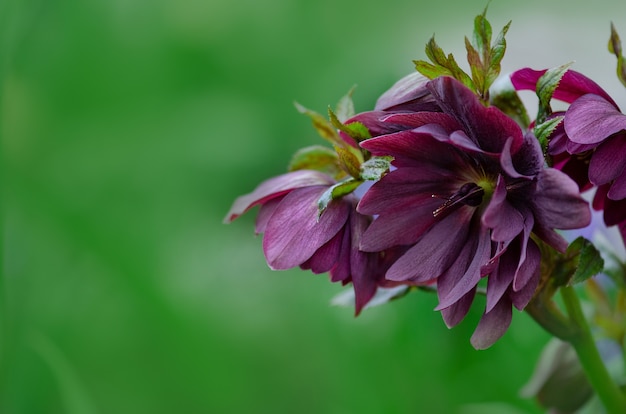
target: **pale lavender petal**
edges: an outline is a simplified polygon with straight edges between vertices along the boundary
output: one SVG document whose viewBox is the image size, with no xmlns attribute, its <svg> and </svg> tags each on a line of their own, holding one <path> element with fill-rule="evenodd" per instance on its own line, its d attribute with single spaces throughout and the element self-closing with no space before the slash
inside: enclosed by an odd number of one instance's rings
<svg viewBox="0 0 626 414">
<path fill-rule="evenodd" d="M 419 283 L 426 282 L 439 276 L 450 266 L 466 242 L 468 230 L 467 225 L 475 209 L 468 207 L 461 207 L 431 227 L 420 240 L 393 264 L 386 274 L 387 279 L 395 281 L 404 281 L 409 280 Z M 447 252 L 443 256 L 441 252 Z"/>
<path fill-rule="evenodd" d="M 330 185 L 334 184 L 334 180 L 327 175 L 317 171 L 309 170 L 299 170 L 271 178 L 258 185 L 253 192 L 238 197 L 224 219 L 224 223 L 229 223 L 248 210 L 257 204 L 261 204 L 272 198 L 281 196 L 293 189 L 317 185 Z"/>
<path fill-rule="evenodd" d="M 588 203 L 580 195 L 577 184 L 573 180 L 563 173 L 553 168 L 548 168 L 541 171 L 538 176 L 537 187 L 533 201 L 536 219 L 541 225 L 554 229 L 575 229 L 587 226 L 591 220 L 591 213 Z"/>
<path fill-rule="evenodd" d="M 375 105 L 375 110 L 393 110 L 395 107 L 408 104 L 406 103 L 425 101 L 429 101 L 429 92 L 425 86 L 429 80 L 417 72 L 412 72 L 399 80 L 388 90 L 380 96 Z"/>
<path fill-rule="evenodd" d="M 599 145 L 591 158 L 589 169 L 589 177 L 591 182 L 596 185 L 603 185 L 615 179 L 623 173 L 626 166 L 626 135 L 621 134 L 606 141 Z"/>
<path fill-rule="evenodd" d="M 573 102 L 568 109 L 566 113 L 564 123 L 566 132 L 572 142 L 583 144 L 596 144 L 603 141 L 608 137 L 621 131 L 626 130 L 626 115 L 622 114 L 614 105 L 600 96 L 589 94 L 581 97 Z"/>
<path fill-rule="evenodd" d="M 479 350 L 488 348 L 496 342 L 506 331 L 510 325 L 512 318 L 512 314 L 511 301 L 505 295 L 491 311 L 483 315 L 479 323 L 470 340 L 475 349 Z"/>
<path fill-rule="evenodd" d="M 503 176 L 499 176 L 495 190 L 489 203 L 482 217 L 482 221 L 485 226 L 492 229 L 491 239 L 495 241 L 504 241 L 511 240 L 523 230 L 524 226 L 524 218 L 521 213 L 508 202 L 506 186 Z"/>
<path fill-rule="evenodd" d="M 297 189 L 291 192 L 283 199 L 268 222 L 263 240 L 263 248 L 269 267 L 276 270 L 283 270 L 298 266 L 306 261 L 322 246 L 334 237 L 345 224 L 350 212 L 350 205 L 337 200 L 332 201 L 318 221 L 318 200 L 328 187 L 322 186 L 314 186 Z"/>
</svg>

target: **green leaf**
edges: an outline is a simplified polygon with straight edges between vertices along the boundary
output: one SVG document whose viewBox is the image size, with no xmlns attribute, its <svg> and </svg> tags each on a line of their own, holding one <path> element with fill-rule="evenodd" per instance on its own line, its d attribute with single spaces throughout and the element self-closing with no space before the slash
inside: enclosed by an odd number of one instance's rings
<svg viewBox="0 0 626 414">
<path fill-rule="evenodd" d="M 357 143 L 367 139 L 371 138 L 371 134 L 365 125 L 359 122 L 353 122 L 348 124 L 344 124 L 337 115 L 336 115 L 329 106 L 328 112 L 331 124 L 337 129 L 342 131 L 355 140 L 356 144 Z M 347 144 L 344 142 L 345 146 Z"/>
<path fill-rule="evenodd" d="M 612 22 L 611 24 L 611 36 L 609 40 L 608 47 L 610 53 L 614 54 L 617 58 L 617 74 L 618 78 L 623 85 L 626 86 L 626 60 L 622 54 L 622 47 L 620 38 Z"/>
<path fill-rule="evenodd" d="M 535 136 L 538 140 L 545 155 L 549 142 L 550 137 L 554 131 L 562 121 L 564 117 L 562 116 L 555 116 L 535 126 L 533 131 Z"/>
<path fill-rule="evenodd" d="M 537 118 L 537 123 L 539 124 L 543 123 L 552 112 L 550 104 L 552 97 L 562 78 L 572 64 L 571 62 L 548 70 L 539 79 L 536 87 L 536 91 L 539 101 L 539 106 Z"/>
<path fill-rule="evenodd" d="M 591 242 L 581 236 L 572 242 L 568 248 L 566 254 L 574 256 L 575 264 L 575 270 L 569 282 L 570 285 L 578 284 L 596 275 L 602 271 L 604 266 L 604 261 L 599 252 Z"/>
<path fill-rule="evenodd" d="M 342 97 L 337 104 L 335 111 L 337 119 L 342 123 L 355 115 L 355 111 L 354 104 L 352 99 L 352 95 L 356 87 L 356 85 L 349 90 L 347 94 Z"/>
<path fill-rule="evenodd" d="M 488 62 L 491 45 L 492 28 L 489 22 L 486 18 L 487 9 L 486 7 L 482 14 L 477 16 L 474 20 L 474 30 L 473 35 L 474 45 L 479 52 L 483 55 L 484 62 Z"/>
<path fill-rule="evenodd" d="M 453 77 L 461 82 L 470 89 L 475 90 L 471 77 L 461 69 L 452 54 L 446 55 L 442 49 L 436 42 L 433 36 L 426 45 L 425 52 L 431 63 L 421 60 L 414 61 L 415 67 L 417 71 L 429 79 L 433 79 L 440 76 L 449 76 Z"/>
<path fill-rule="evenodd" d="M 363 156 L 360 150 L 348 145 L 344 147 L 335 147 L 335 151 L 336 151 L 340 161 L 340 165 L 348 174 L 357 179 L 360 178 L 360 169 L 363 162 Z"/>
<path fill-rule="evenodd" d="M 318 208 L 319 212 L 318 219 L 322 215 L 332 200 L 334 200 L 351 193 L 364 181 L 353 178 L 347 178 L 349 179 L 340 182 L 328 188 L 322 195 L 318 201 Z"/>
<path fill-rule="evenodd" d="M 293 156 L 288 166 L 288 171 L 305 170 L 317 170 L 328 174 L 338 179 L 344 177 L 345 173 L 339 166 L 339 159 L 337 153 L 331 149 L 323 146 L 316 145 L 303 148 L 297 151 Z"/>
<path fill-rule="evenodd" d="M 518 93 L 511 85 L 509 88 L 493 91 L 490 96 L 491 104 L 501 110 L 519 124 L 522 129 L 526 130 L 530 124 L 530 119 L 525 106 L 519 97 Z"/>
<path fill-rule="evenodd" d="M 364 180 L 378 181 L 384 174 L 388 172 L 393 157 L 386 156 L 381 157 L 373 157 L 361 164 L 360 173 L 360 178 Z"/>
<path fill-rule="evenodd" d="M 329 142 L 334 146 L 338 146 L 342 147 L 348 144 L 340 138 L 336 129 L 324 116 L 299 104 L 296 101 L 294 104 L 299 112 L 309 117 L 312 122 L 314 127 L 318 132 L 320 136 Z"/>
<path fill-rule="evenodd" d="M 506 41 L 505 36 L 509 29 L 512 22 L 510 20 L 503 28 L 499 34 L 491 50 L 490 55 L 490 61 L 488 66 L 487 77 L 487 89 L 492 85 L 499 75 L 501 70 L 501 62 L 505 54 L 506 50 Z"/>
</svg>

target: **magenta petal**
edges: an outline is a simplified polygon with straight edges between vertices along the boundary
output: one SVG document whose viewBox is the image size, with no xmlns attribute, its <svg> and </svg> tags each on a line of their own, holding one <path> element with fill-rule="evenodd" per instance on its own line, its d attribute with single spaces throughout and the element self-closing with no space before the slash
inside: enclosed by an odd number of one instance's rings
<svg viewBox="0 0 626 414">
<path fill-rule="evenodd" d="M 507 194 L 506 185 L 502 176 L 499 176 L 494 193 L 482 217 L 483 224 L 492 229 L 491 239 L 495 241 L 506 241 L 511 240 L 523 230 L 524 226 L 524 219 L 521 213 L 510 204 L 507 200 Z"/>
<path fill-rule="evenodd" d="M 272 198 L 280 196 L 296 188 L 318 185 L 331 185 L 335 182 L 327 175 L 317 171 L 307 170 L 299 170 L 268 179 L 257 186 L 254 191 L 250 193 L 237 198 L 224 220 L 225 223 L 229 223 L 248 210 L 257 204 L 261 204 Z"/>
<path fill-rule="evenodd" d="M 470 340 L 475 349 L 479 350 L 488 348 L 496 342 L 506 331 L 510 325 L 512 318 L 512 312 L 511 301 L 505 295 L 491 311 L 483 315 L 479 323 Z"/>
<path fill-rule="evenodd" d="M 263 247 L 268 265 L 274 270 L 283 270 L 298 266 L 306 261 L 322 246 L 334 237 L 345 224 L 350 212 L 350 205 L 336 200 L 331 202 L 318 221 L 318 200 L 327 187 L 323 186 L 314 186 L 294 190 L 283 199 L 268 222 L 263 241 Z"/>
<path fill-rule="evenodd" d="M 534 200 L 535 214 L 537 221 L 543 226 L 555 229 L 575 229 L 587 226 L 591 220 L 591 212 L 588 204 L 580 195 L 577 184 L 573 180 L 563 173 L 553 168 L 548 168 L 541 171 L 538 177 L 537 187 Z"/>
<path fill-rule="evenodd" d="M 509 294 L 514 306 L 519 310 L 523 310 L 534 296 L 535 292 L 540 280 L 540 272 L 538 268 L 532 275 L 531 273 L 531 277 L 520 291 L 510 291 Z"/>
<path fill-rule="evenodd" d="M 366 253 L 359 250 L 359 246 L 360 238 L 369 224 L 369 219 L 365 216 L 355 213 L 351 215 L 350 222 L 351 237 L 350 258 L 351 277 L 355 293 L 355 314 L 358 315 L 365 305 L 369 302 L 376 292 L 379 268 L 378 265 L 377 254 Z"/>
<path fill-rule="evenodd" d="M 257 215 L 255 222 L 255 230 L 256 234 L 264 233 L 268 222 L 274 212 L 282 200 L 284 196 L 280 196 L 269 200 L 262 204 Z"/>
<path fill-rule="evenodd" d="M 626 199 L 626 171 L 622 171 L 622 174 L 618 177 L 615 180 L 611 186 L 609 191 L 607 195 L 610 199 L 615 200 L 619 200 Z"/>
<path fill-rule="evenodd" d="M 475 296 L 476 290 L 475 287 L 463 296 L 457 301 L 453 304 L 447 308 L 441 310 L 441 314 L 445 324 L 448 328 L 452 328 L 462 321 L 467 314 L 473 302 Z"/>
<path fill-rule="evenodd" d="M 521 145 L 523 140 L 522 131 L 517 123 L 495 107 L 485 107 L 473 92 L 458 81 L 449 77 L 439 77 L 429 82 L 428 87 L 444 112 L 455 117 L 469 137 L 484 151 L 494 153 L 500 153 L 507 138 L 513 138 L 512 147 L 514 153 Z"/>
<path fill-rule="evenodd" d="M 591 182 L 596 185 L 602 185 L 608 183 L 624 173 L 626 165 L 626 134 L 620 134 L 609 139 L 597 147 L 596 151 L 592 155 L 589 167 L 589 177 Z"/>
<path fill-rule="evenodd" d="M 345 230 L 344 226 L 343 231 L 339 231 L 332 239 L 317 250 L 306 263 L 306 268 L 311 270 L 313 273 L 318 274 L 324 273 L 330 271 L 340 259 L 340 255 L 342 251 L 342 244 Z"/>
<path fill-rule="evenodd" d="M 609 95 L 596 83 L 587 77 L 578 72 L 572 70 L 568 70 L 561 80 L 552 98 L 569 103 L 586 94 L 595 94 L 603 97 L 617 106 Z M 537 82 L 542 75 L 547 71 L 545 70 L 535 70 L 528 68 L 524 68 L 513 73 L 510 78 L 516 90 L 528 90 L 535 91 Z"/>
<path fill-rule="evenodd" d="M 456 258 L 460 250 L 465 243 L 468 231 L 468 223 L 475 209 L 467 207 L 462 207 L 432 226 L 417 243 L 413 246 L 391 266 L 386 275 L 387 280 L 402 281 L 410 280 L 418 283 L 422 283 L 433 279 L 442 274 L 452 263 Z M 443 256 L 441 252 L 447 252 Z"/>
<path fill-rule="evenodd" d="M 467 267 L 462 277 L 450 292 L 441 298 L 436 310 L 444 309 L 450 306 L 475 287 L 483 276 L 482 270 L 489 260 L 491 253 L 491 241 L 489 237 L 489 230 L 481 225 L 479 230 L 473 228 L 474 232 L 478 232 L 475 250 L 471 256 L 471 262 Z M 468 243 L 462 249 L 473 249 L 472 244 Z M 463 251 L 460 252 L 459 257 L 463 257 Z"/>
<path fill-rule="evenodd" d="M 532 239 L 527 238 L 522 241 L 524 247 L 520 256 L 520 262 L 515 274 L 512 287 L 514 292 L 517 292 L 523 289 L 530 280 L 539 273 L 540 269 L 541 253 L 538 247 Z"/>
<path fill-rule="evenodd" d="M 613 134 L 626 130 L 626 115 L 621 114 L 615 106 L 600 96 L 589 94 L 581 97 L 572 103 L 566 113 L 564 123 L 566 133 L 573 142 L 583 144 L 597 144 Z"/>
<path fill-rule="evenodd" d="M 496 269 L 488 278 L 486 307 L 485 312 L 488 313 L 498 304 L 508 289 L 510 287 L 517 269 L 519 260 L 519 251 L 517 247 L 512 248 L 510 247 L 499 259 L 498 267 Z"/>
</svg>

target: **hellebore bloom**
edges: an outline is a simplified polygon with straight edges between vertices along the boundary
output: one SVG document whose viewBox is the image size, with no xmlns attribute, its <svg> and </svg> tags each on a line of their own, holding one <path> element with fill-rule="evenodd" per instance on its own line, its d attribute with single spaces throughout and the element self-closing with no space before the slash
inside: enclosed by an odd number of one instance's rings
<svg viewBox="0 0 626 414">
<path fill-rule="evenodd" d="M 576 184 L 566 175 L 556 169 L 546 168 L 539 144 L 531 133 L 524 134 L 516 122 L 494 107 L 485 107 L 473 92 L 451 77 L 438 77 L 425 85 L 440 112 L 407 111 L 390 114 L 376 121 L 390 126 L 389 132 L 362 142 L 361 146 L 375 155 L 394 157 L 393 169 L 366 192 L 356 208 L 361 214 L 378 215 L 362 237 L 361 248 L 372 253 L 395 246 L 403 246 L 408 250 L 389 267 L 385 277 L 393 281 L 415 284 L 428 284 L 436 282 L 439 299 L 438 309 L 450 328 L 464 319 L 473 301 L 477 285 L 483 277 L 487 277 L 487 300 L 485 312 L 471 340 L 474 347 L 481 349 L 491 346 L 507 329 L 512 317 L 511 305 L 522 310 L 532 298 L 539 280 L 540 251 L 531 234 L 563 253 L 568 243 L 553 230 L 585 227 L 591 219 L 588 204 L 581 198 Z"/>
<path fill-rule="evenodd" d="M 357 198 L 351 194 L 331 201 L 319 217 L 318 201 L 324 192 L 331 186 L 335 184 L 335 180 L 323 173 L 312 170 L 298 170 L 269 179 L 263 182 L 252 192 L 236 199 L 224 222 L 229 223 L 248 210 L 257 205 L 261 206 L 256 222 L 256 234 L 263 233 L 263 250 L 269 267 L 274 270 L 285 270 L 298 266 L 304 269 L 309 269 L 316 274 L 330 272 L 332 282 L 352 283 L 355 291 L 355 306 L 357 315 L 375 293 L 378 283 L 384 283 L 383 277 L 384 273 L 378 253 L 366 253 L 358 249 L 361 236 L 372 219 L 356 212 Z"/>
<path fill-rule="evenodd" d="M 565 73 L 554 94 L 554 98 L 571 104 L 564 114 L 564 120 L 551 138 L 548 149 L 550 154 L 554 156 L 554 166 L 572 177 L 583 191 L 594 186 L 598 187 L 593 202 L 593 208 L 604 211 L 604 221 L 608 226 L 619 225 L 622 236 L 626 242 L 626 115 L 622 114 L 613 99 L 598 85 L 590 79 L 579 73 L 571 70 Z M 512 74 L 511 79 L 516 89 L 520 90 L 524 89 L 535 90 L 538 81 L 545 71 L 537 71 L 526 68 Z"/>
</svg>

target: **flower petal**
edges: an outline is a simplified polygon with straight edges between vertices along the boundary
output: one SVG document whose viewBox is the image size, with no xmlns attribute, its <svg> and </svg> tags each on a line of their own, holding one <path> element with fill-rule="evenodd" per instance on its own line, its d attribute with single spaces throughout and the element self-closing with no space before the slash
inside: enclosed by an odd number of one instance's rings
<svg viewBox="0 0 626 414">
<path fill-rule="evenodd" d="M 591 220 L 591 214 L 588 203 L 581 197 L 575 182 L 563 173 L 553 168 L 547 168 L 538 173 L 537 187 L 533 203 L 536 220 L 543 226 L 554 229 L 575 229 L 587 226 Z"/>
<path fill-rule="evenodd" d="M 483 315 L 479 323 L 470 340 L 475 349 L 479 350 L 488 348 L 496 342 L 506 331 L 510 325 L 512 318 L 512 314 L 511 301 L 505 295 L 491 311 Z"/>
<path fill-rule="evenodd" d="M 576 71 L 568 70 L 562 78 L 552 98 L 569 103 L 586 94 L 592 93 L 603 97 L 610 102 L 617 106 L 607 92 L 603 90 L 600 86 L 589 78 Z M 523 68 L 511 74 L 511 80 L 516 90 L 528 90 L 535 91 L 538 80 L 547 70 L 535 70 L 528 68 Z"/>
<path fill-rule="evenodd" d="M 589 166 L 589 178 L 592 183 L 596 185 L 602 185 L 608 183 L 624 173 L 626 166 L 626 134 L 620 134 L 609 139 L 599 145 L 593 154 Z M 621 197 L 612 197 L 609 194 L 609 198 L 618 199 Z M 610 189 L 609 193 L 614 190 Z"/>
<path fill-rule="evenodd" d="M 283 199 L 268 222 L 263 241 L 263 248 L 269 267 L 275 270 L 283 270 L 298 266 L 306 261 L 321 247 L 335 236 L 339 232 L 346 222 L 350 213 L 350 205 L 339 200 L 332 201 L 318 221 L 318 200 L 327 188 L 326 186 L 313 186 L 298 189 L 291 192 Z"/>
<path fill-rule="evenodd" d="M 428 83 L 428 87 L 444 112 L 453 116 L 462 126 L 467 135 L 484 151 L 494 153 L 500 153 L 506 141 L 510 136 L 513 140 L 512 145 L 513 152 L 517 151 L 523 140 L 521 129 L 517 123 L 495 107 L 485 107 L 474 93 L 455 79 L 448 77 L 439 77 Z"/>
<path fill-rule="evenodd" d="M 565 115 L 564 124 L 566 133 L 573 142 L 581 144 L 596 144 L 601 142 L 613 134 L 626 130 L 626 115 L 622 114 L 614 105 L 602 97 L 593 94 L 589 94 L 581 97 L 573 102 L 568 109 Z"/>
<path fill-rule="evenodd" d="M 250 193 L 237 198 L 224 220 L 225 223 L 229 223 L 248 210 L 257 204 L 261 204 L 272 198 L 281 196 L 294 189 L 304 187 L 318 185 L 330 185 L 334 184 L 334 180 L 327 175 L 317 171 L 309 170 L 299 170 L 271 178 L 261 183 Z"/>
<path fill-rule="evenodd" d="M 484 225 L 492 229 L 491 239 L 495 241 L 502 242 L 511 240 L 523 230 L 524 226 L 524 218 L 521 213 L 508 202 L 506 186 L 503 176 L 499 176 L 493 195 L 482 217 L 482 221 Z"/>
<path fill-rule="evenodd" d="M 425 86 L 429 80 L 417 72 L 412 72 L 399 80 L 388 90 L 381 95 L 377 101 L 375 107 L 376 111 L 406 110 L 410 109 L 414 111 L 421 110 L 436 110 L 436 106 L 433 105 L 429 92 Z"/>
<path fill-rule="evenodd" d="M 463 206 L 432 226 L 417 243 L 413 246 L 391 266 L 386 275 L 387 279 L 395 281 L 405 281 L 410 280 L 417 283 L 427 282 L 441 275 L 455 260 L 466 241 L 469 228 L 468 224 L 475 208 Z"/>
</svg>

